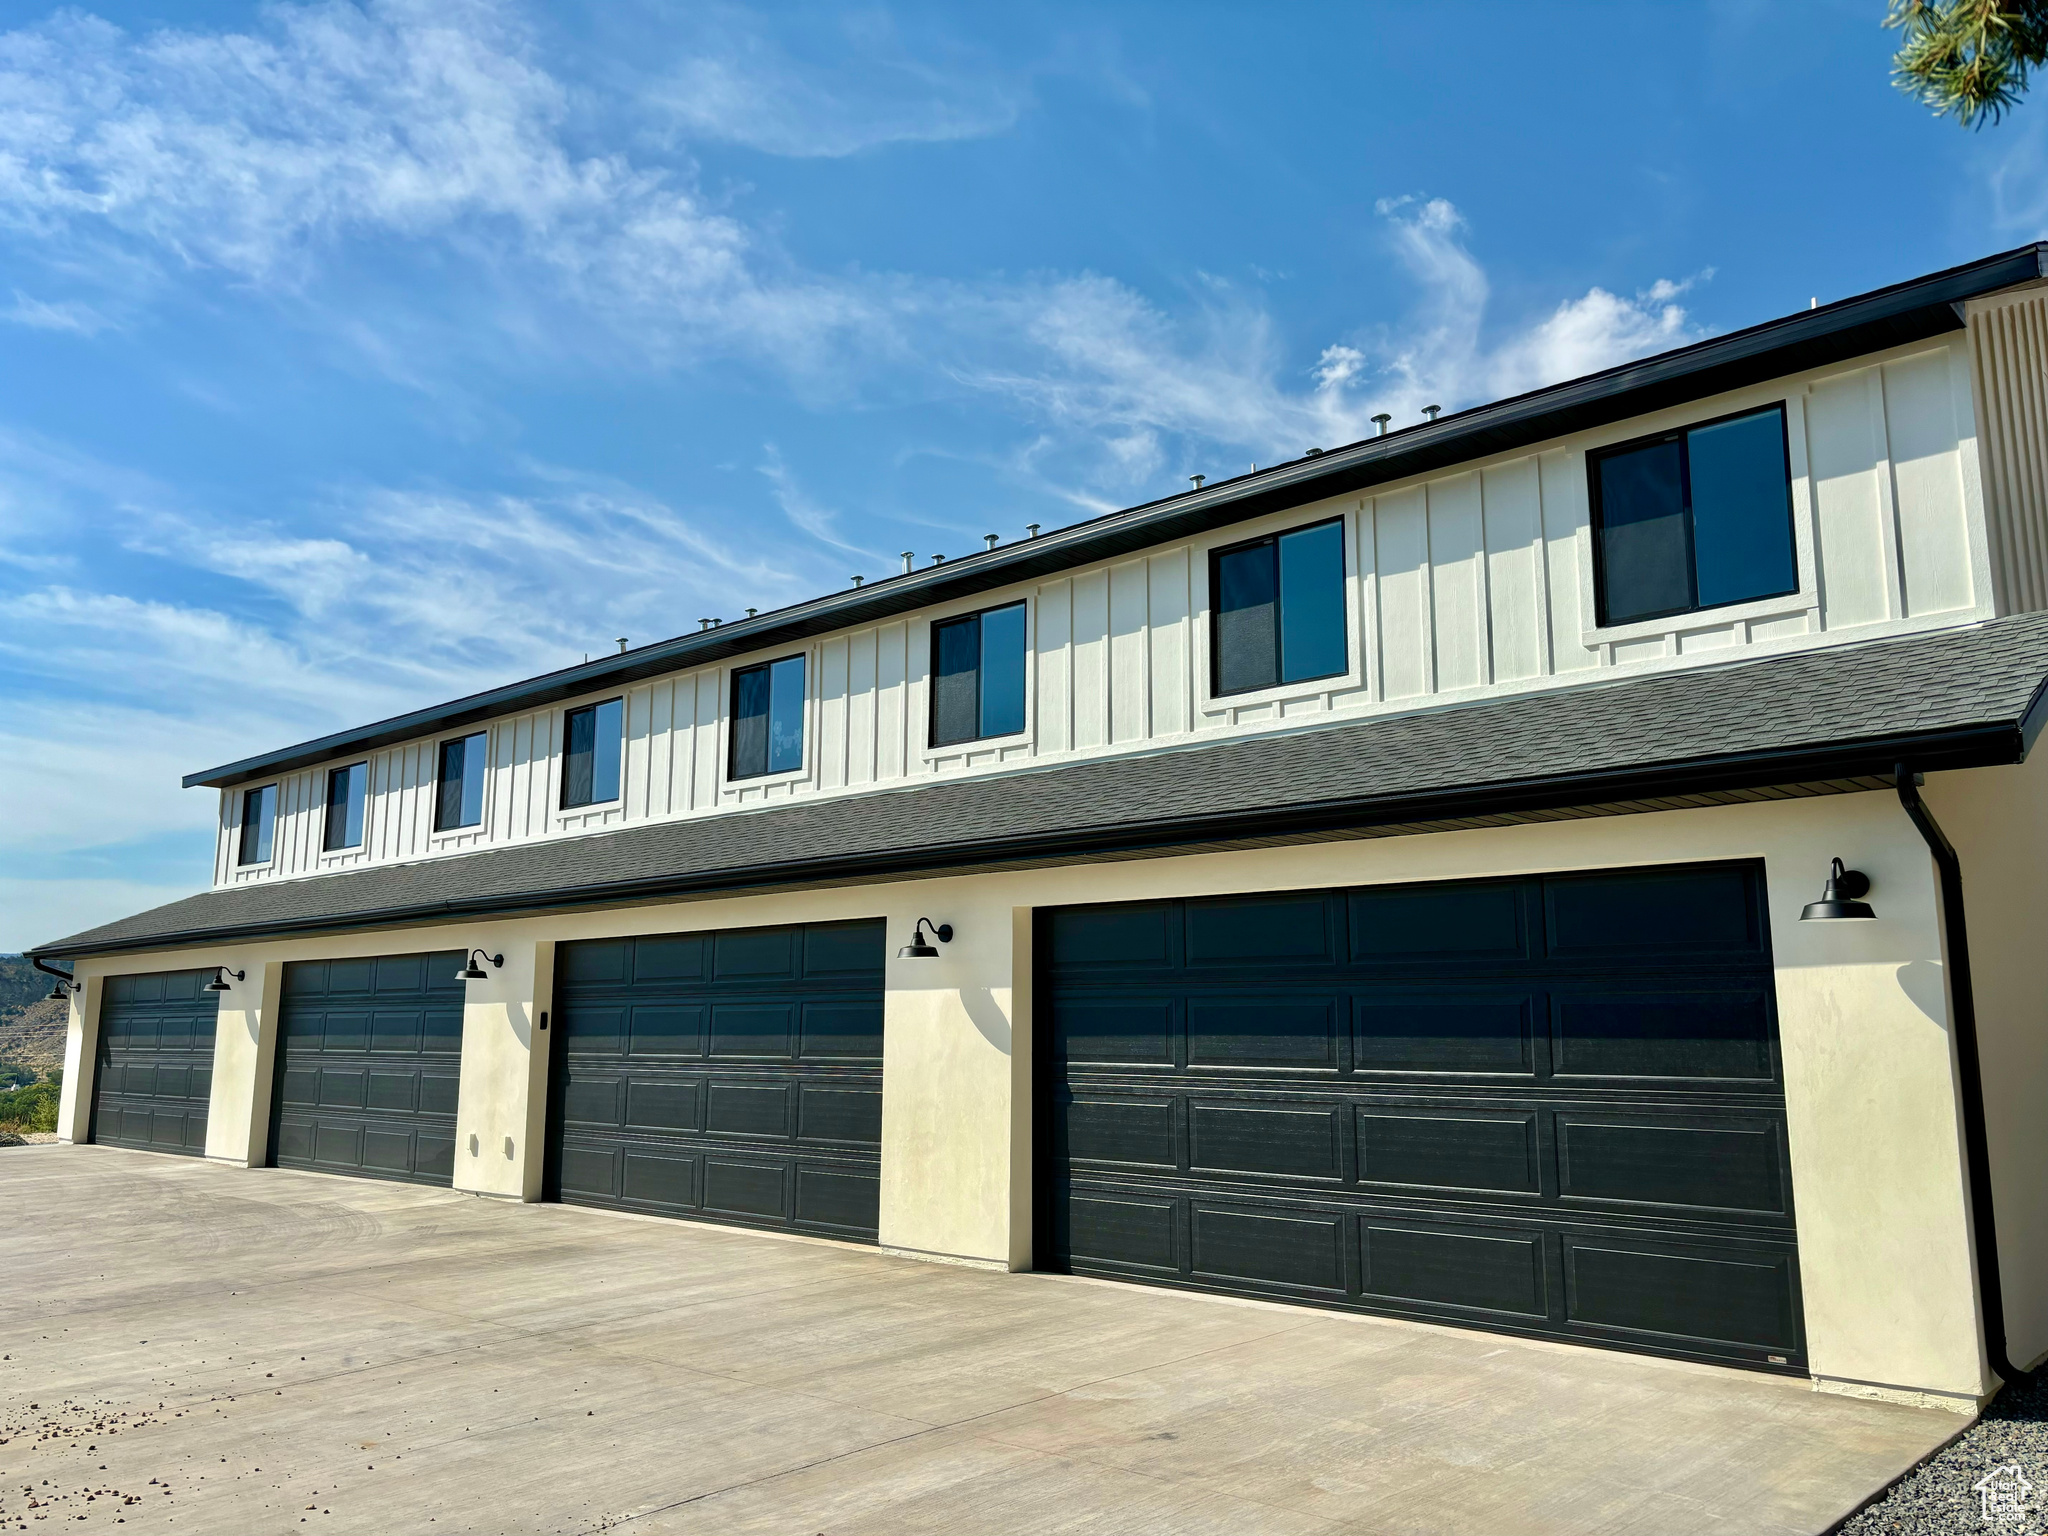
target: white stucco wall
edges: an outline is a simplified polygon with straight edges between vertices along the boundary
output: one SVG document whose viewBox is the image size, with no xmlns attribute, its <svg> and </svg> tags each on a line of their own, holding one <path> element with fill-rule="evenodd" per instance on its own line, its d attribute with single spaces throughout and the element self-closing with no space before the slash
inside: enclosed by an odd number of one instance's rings
<svg viewBox="0 0 2048 1536">
<path fill-rule="evenodd" d="M 547 945 L 582 938 L 880 916 L 889 919 L 880 1241 L 890 1248 L 1019 1268 L 1031 1261 L 1030 917 L 1034 908 L 1072 903 L 1490 876 L 1717 859 L 1762 859 L 1766 867 L 1809 1358 L 1817 1384 L 1848 1391 L 1905 1391 L 1969 1407 L 1990 1387 L 1982 1359 L 1933 870 L 1923 845 L 1889 793 L 1868 794 L 941 879 L 241 945 L 236 963 L 478 946 L 507 957 L 487 982 L 470 983 L 457 1133 L 456 1187 L 530 1199 L 538 1195 L 546 1040 L 534 1028 L 552 966 Z M 1800 924 L 1834 855 L 1872 875 L 1877 924 Z M 933 962 L 894 959 L 919 915 L 956 926 L 956 940 Z M 83 976 L 213 963 L 214 955 L 191 951 L 81 962 Z M 251 1127 L 263 1121 L 256 1080 L 239 1055 L 216 1064 L 215 1092 L 248 1095 Z M 66 1080 L 69 1093 L 87 1092 L 83 1075 Z"/>
</svg>

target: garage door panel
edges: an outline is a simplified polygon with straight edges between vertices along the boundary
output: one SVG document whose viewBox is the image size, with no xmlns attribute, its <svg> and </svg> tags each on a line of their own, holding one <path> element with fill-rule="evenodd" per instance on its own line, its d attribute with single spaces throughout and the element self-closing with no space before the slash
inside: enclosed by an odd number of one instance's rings
<svg viewBox="0 0 2048 1536">
<path fill-rule="evenodd" d="M 1147 1198 L 1080 1187 L 1060 1207 L 1056 1240 L 1063 1250 L 1095 1271 L 1137 1271 L 1168 1279 L 1180 1275 L 1182 1268 L 1179 1238 L 1181 1201 L 1174 1198 Z"/>
<path fill-rule="evenodd" d="M 809 1227 L 835 1230 L 854 1237 L 876 1231 L 879 1218 L 879 1177 L 876 1173 L 833 1167 L 800 1165 L 796 1171 L 796 1220 Z"/>
<path fill-rule="evenodd" d="M 1293 1107 L 1192 1102 L 1189 1106 L 1189 1163 L 1194 1171 L 1227 1174 L 1254 1174 L 1337 1183 L 1344 1177 L 1340 1115 L 1335 1107 Z"/>
<path fill-rule="evenodd" d="M 202 989 L 215 972 L 208 970 L 111 976 L 104 983 L 92 1076 L 89 1135 L 97 1142 L 156 1151 L 203 1155 L 218 1009 L 215 996 Z"/>
<path fill-rule="evenodd" d="M 1510 992 L 1452 995 L 1376 990 L 1354 1000 L 1354 1059 L 1359 1070 L 1379 1072 L 1447 1072 L 1528 1075 L 1537 1071 L 1535 1020 L 1543 1015 L 1540 998 L 1523 989 Z"/>
<path fill-rule="evenodd" d="M 1551 877 L 1544 882 L 1547 907 L 1548 952 L 1553 959 L 1661 966 L 1716 957 L 1760 957 L 1767 953 L 1758 883 L 1749 869 L 1738 866 L 1713 866 L 1663 870 L 1635 870 Z"/>
<path fill-rule="evenodd" d="M 759 1085 L 714 1082 L 710 1085 L 705 1123 L 707 1132 L 714 1135 L 725 1134 L 784 1140 L 790 1135 L 790 1087 L 784 1084 Z"/>
<path fill-rule="evenodd" d="M 1414 1186 L 1481 1194 L 1538 1195 L 1542 1192 L 1537 1112 L 1423 1112 L 1361 1107 L 1356 1111 L 1359 1181 L 1368 1184 Z"/>
<path fill-rule="evenodd" d="M 1403 886 L 1349 892 L 1346 900 L 1351 961 L 1369 967 L 1440 967 L 1448 962 L 1471 964 L 1523 962 L 1530 958 L 1532 939 L 1529 893 L 1522 883 L 1479 883 Z"/>
<path fill-rule="evenodd" d="M 1796 1271 L 1790 1254 L 1743 1254 L 1704 1248 L 1621 1244 L 1566 1236 L 1563 1249 L 1569 1320 L 1597 1328 L 1686 1339 L 1711 1339 L 1746 1348 L 1795 1355 L 1800 1348 Z"/>
<path fill-rule="evenodd" d="M 272 1158 L 278 1166 L 440 1185 L 452 1182 L 464 988 L 455 975 L 465 958 L 459 951 L 296 963 L 286 966 L 280 1024 L 280 1058 L 273 1112 Z"/>
<path fill-rule="evenodd" d="M 1553 1048 L 1558 1076 L 1635 1079 L 1655 1077 L 1762 1084 L 1773 1081 L 1775 1028 L 1769 992 L 1761 987 L 1699 987 L 1563 991 L 1553 996 Z"/>
<path fill-rule="evenodd" d="M 1227 1068 L 1260 1067 L 1334 1071 L 1338 1065 L 1338 1022 L 1344 1010 L 1336 997 L 1278 999 L 1254 994 L 1234 997 L 1193 997 L 1187 1002 L 1188 1063 L 1191 1068 Z"/>
<path fill-rule="evenodd" d="M 727 1059 L 738 1058 L 782 1059 L 790 1055 L 794 1032 L 794 1007 L 786 1003 L 715 1004 L 711 1011 L 711 1055 Z"/>
<path fill-rule="evenodd" d="M 807 1003 L 802 1006 L 799 1056 L 808 1061 L 880 1059 L 882 1048 L 883 1010 L 879 999 L 842 1002 Z"/>
<path fill-rule="evenodd" d="M 1078 1064 L 1141 1064 L 1171 1067 L 1175 1063 L 1175 1002 L 1167 996 L 1090 996 L 1083 994 L 1060 998 L 1051 1008 L 1051 1026 L 1065 1058 Z"/>
<path fill-rule="evenodd" d="M 700 1203 L 697 1187 L 699 1158 L 629 1150 L 623 1155 L 624 1199 L 635 1203 L 694 1209 Z"/>
<path fill-rule="evenodd" d="M 705 1052 L 706 1010 L 700 1006 L 681 1006 L 669 1004 L 648 1004 L 633 1007 L 630 1012 L 628 1029 L 629 1051 L 636 1056 L 670 1056 L 690 1059 L 701 1058 Z"/>
<path fill-rule="evenodd" d="M 1362 1292 L 1365 1296 L 1521 1319 L 1547 1319 L 1551 1314 L 1545 1241 L 1540 1234 L 1492 1234 L 1477 1230 L 1424 1227 L 1362 1219 L 1360 1223 Z"/>
<path fill-rule="evenodd" d="M 1760 867 L 1740 864 L 1043 912 L 1038 919 L 1042 1266 L 1455 1321 L 1701 1358 L 1796 1369 L 1803 1360 L 1790 1174 Z M 1265 944 L 1285 963 L 1231 959 Z M 1333 931 L 1344 939 L 1335 959 L 1314 947 Z"/>
<path fill-rule="evenodd" d="M 1722 1118 L 1707 1123 L 1647 1120 L 1640 1116 L 1611 1116 L 1566 1112 L 1556 1116 L 1560 1194 L 1567 1200 L 1604 1201 L 1790 1216 L 1782 1124 L 1770 1117 Z"/>
<path fill-rule="evenodd" d="M 1075 1095 L 1057 1107 L 1055 1130 L 1061 1160 L 1074 1165 L 1121 1165 L 1170 1169 L 1179 1166 L 1174 1100 Z"/>
<path fill-rule="evenodd" d="M 556 1000 L 560 1020 L 550 1102 L 548 1193 L 560 1199 L 872 1240 L 878 1212 L 884 924 L 873 921 L 641 938 L 559 948 Z"/>
<path fill-rule="evenodd" d="M 883 1098 L 877 1089 L 799 1083 L 798 1088 L 798 1138 L 803 1141 L 833 1142 L 879 1147 Z"/>
<path fill-rule="evenodd" d="M 1050 914 L 1045 949 L 1049 964 L 1059 969 L 1138 973 L 1167 965 L 1173 936 L 1170 927 L 1176 912 L 1172 903 L 1153 903 L 1104 908 L 1059 909 Z"/>
<path fill-rule="evenodd" d="M 1191 1269 L 1194 1276 L 1242 1282 L 1257 1287 L 1319 1292 L 1332 1297 L 1344 1295 L 1344 1219 L 1340 1215 L 1279 1208 L 1249 1209 L 1194 1201 L 1191 1213 Z"/>
<path fill-rule="evenodd" d="M 634 1079 L 624 1083 L 626 1100 L 625 1124 L 632 1129 L 684 1133 L 704 1130 L 703 1099 L 704 1082 L 697 1079 L 671 1080 Z M 598 1123 L 611 1124 L 610 1119 Z"/>
<path fill-rule="evenodd" d="M 622 1197 L 619 1176 L 619 1165 L 623 1156 L 621 1149 L 566 1145 L 560 1151 L 559 1180 L 564 1196 L 577 1195 L 615 1201 Z"/>
<path fill-rule="evenodd" d="M 1326 898 L 1319 893 L 1307 897 L 1293 896 L 1213 899 L 1188 903 L 1186 910 L 1186 960 L 1191 970 L 1219 966 L 1288 969 L 1306 962 L 1329 962 L 1334 958 Z"/>
</svg>

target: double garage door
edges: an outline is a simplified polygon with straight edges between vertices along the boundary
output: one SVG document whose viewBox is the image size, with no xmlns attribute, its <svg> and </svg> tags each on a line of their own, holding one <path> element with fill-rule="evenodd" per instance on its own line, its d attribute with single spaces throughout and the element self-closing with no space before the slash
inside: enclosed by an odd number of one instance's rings
<svg viewBox="0 0 2048 1536">
<path fill-rule="evenodd" d="M 567 1202 L 867 1240 L 877 1237 L 885 924 L 875 920 L 570 943 L 559 948 L 550 1104 L 548 1195 Z"/>
<path fill-rule="evenodd" d="M 207 970 L 110 976 L 103 985 L 93 1085 L 91 1140 L 113 1145 L 193 1155 L 204 1155 L 218 1010 L 217 995 L 203 990 L 215 971 Z"/>
<path fill-rule="evenodd" d="M 1783 1095 L 1760 868 L 1719 865 L 1052 910 L 1038 918 L 1040 1267 L 1448 1322 L 1795 1371 L 1804 1359 Z"/>
</svg>

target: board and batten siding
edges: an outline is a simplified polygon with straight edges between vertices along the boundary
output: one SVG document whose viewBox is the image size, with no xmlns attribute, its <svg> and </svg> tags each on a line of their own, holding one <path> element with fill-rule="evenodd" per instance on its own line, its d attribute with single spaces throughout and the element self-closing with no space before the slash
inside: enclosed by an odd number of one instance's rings
<svg viewBox="0 0 2048 1536">
<path fill-rule="evenodd" d="M 1976 455 L 1972 345 L 1959 336 L 1682 407 L 1412 481 L 1310 504 L 1172 545 L 894 620 L 635 685 L 625 691 L 622 793 L 618 802 L 566 812 L 558 808 L 563 711 L 614 692 L 493 721 L 484 823 L 456 833 L 431 831 L 436 739 L 373 751 L 363 849 L 330 855 L 319 850 L 325 767 L 283 777 L 273 861 L 253 867 L 234 864 L 240 789 L 223 793 L 217 884 L 313 874 L 669 818 L 710 815 L 818 794 L 856 792 L 953 774 L 1151 749 L 1256 730 L 1400 711 L 1588 680 L 1613 669 L 1684 668 L 1738 655 L 1971 621 L 1996 611 Z M 1601 629 L 1595 619 L 1586 452 L 1610 443 L 1782 401 L 1787 413 L 1800 591 L 1790 596 Z M 1217 546 L 1333 516 L 1343 518 L 1352 647 L 1345 676 L 1220 699 L 1209 694 L 1208 555 Z M 932 749 L 927 744 L 927 676 L 933 620 L 1024 598 L 1029 662 L 1026 731 L 1011 738 Z M 807 655 L 809 696 L 802 770 L 735 783 L 725 780 L 725 718 L 731 668 L 801 650 Z"/>
</svg>

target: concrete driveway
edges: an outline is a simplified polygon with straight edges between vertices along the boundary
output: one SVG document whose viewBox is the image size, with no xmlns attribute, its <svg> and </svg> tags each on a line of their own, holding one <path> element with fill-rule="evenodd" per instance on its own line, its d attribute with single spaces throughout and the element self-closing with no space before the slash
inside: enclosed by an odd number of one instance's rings
<svg viewBox="0 0 2048 1536">
<path fill-rule="evenodd" d="M 0 1529 L 267 1532 L 854 1533 L 1428 1533 L 1820 1532 L 1964 1426 L 1957 1416 L 1814 1395 L 1801 1382 L 1463 1332 L 1034 1275 L 1005 1275 L 709 1226 L 495 1202 L 439 1191 L 97 1148 L 49 1146 L 0 1150 L 0 1207 L 8 1216 L 0 1340 Z"/>
</svg>

